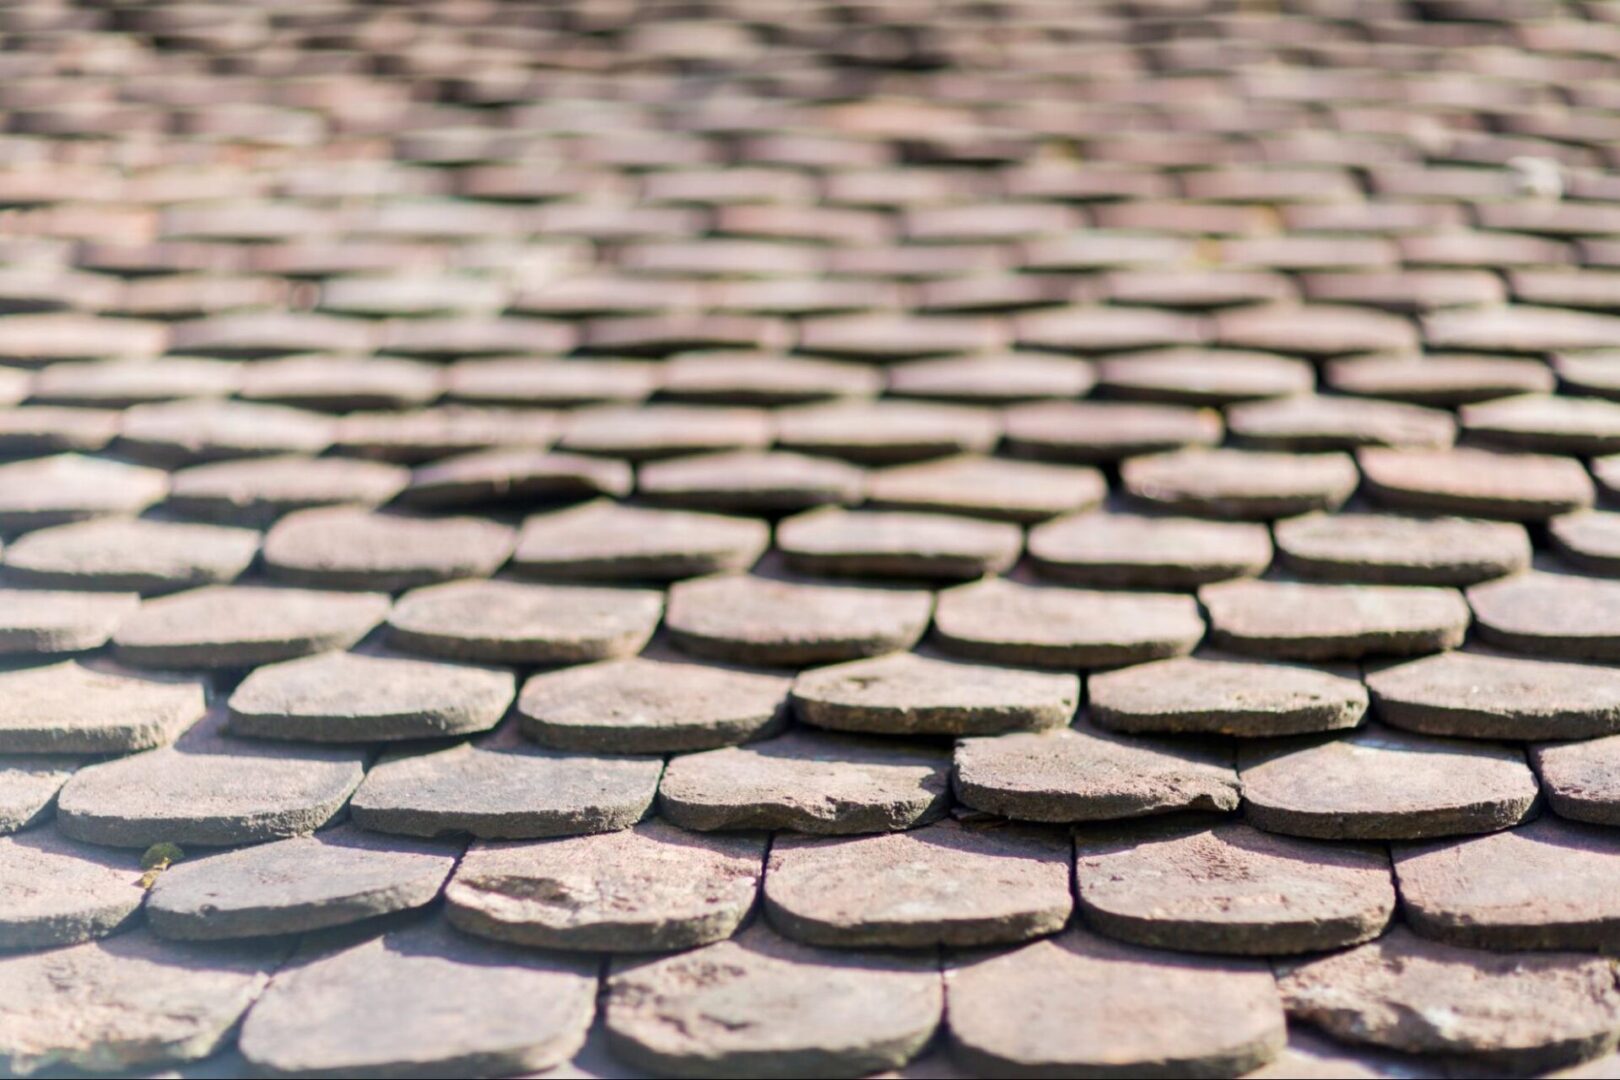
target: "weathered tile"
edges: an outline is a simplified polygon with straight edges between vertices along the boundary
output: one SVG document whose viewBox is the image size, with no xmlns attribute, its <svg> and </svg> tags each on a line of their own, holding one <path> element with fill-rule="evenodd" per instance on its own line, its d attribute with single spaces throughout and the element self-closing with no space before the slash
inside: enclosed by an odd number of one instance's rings
<svg viewBox="0 0 1620 1080">
<path fill-rule="evenodd" d="M 1079 698 L 1079 681 L 1075 676 L 965 663 L 907 652 L 803 671 L 793 682 L 792 703 L 799 721 L 825 729 L 869 734 L 978 735 L 1066 726 L 1073 717 Z"/>
<path fill-rule="evenodd" d="M 508 950 L 449 932 L 438 923 L 429 923 L 392 933 L 282 970 L 251 1011 L 239 1035 L 242 1054 L 255 1069 L 275 1074 L 366 1073 L 428 1077 L 460 1072 L 515 1074 L 543 1070 L 567 1060 L 583 1043 L 594 1012 L 596 975 L 575 962 L 540 954 Z"/>
<path fill-rule="evenodd" d="M 204 585 L 232 582 L 248 569 L 259 551 L 260 534 L 250 529 L 157 520 L 110 518 L 69 524 L 33 531 L 9 545 L 4 552 L 5 576 L 35 587 L 135 592 L 151 594 Z"/>
<path fill-rule="evenodd" d="M 1467 595 L 1480 636 L 1486 641 L 1513 651 L 1562 659 L 1620 659 L 1620 584 L 1603 579 L 1534 570 L 1511 577 L 1471 587 Z"/>
<path fill-rule="evenodd" d="M 256 738 L 314 742 L 382 742 L 472 734 L 492 729 L 502 718 L 516 691 L 512 673 L 496 669 L 345 652 L 331 652 L 264 666 L 250 673 L 229 697 L 230 728 L 235 733 Z"/>
<path fill-rule="evenodd" d="M 1498 356 L 1463 354 L 1432 354 L 1421 357 L 1403 356 L 1352 358 L 1331 362 L 1325 369 L 1327 383 L 1340 392 L 1433 406 L 1453 406 L 1519 394 L 1551 391 L 1556 383 L 1552 371 L 1541 361 Z"/>
<path fill-rule="evenodd" d="M 693 655 L 740 663 L 789 666 L 850 660 L 908 648 L 922 636 L 933 609 L 933 596 L 925 591 L 804 583 L 734 573 L 676 583 L 669 591 L 667 627 L 675 644 Z"/>
<path fill-rule="evenodd" d="M 1564 823 L 1548 816 L 1503 832 L 1437 843 L 1395 845 L 1393 856 L 1404 915 L 1415 933 L 1450 944 L 1493 949 L 1601 949 L 1612 946 L 1620 918 L 1613 889 L 1608 885 L 1620 851 L 1608 830 Z"/>
<path fill-rule="evenodd" d="M 647 952 L 694 948 L 731 937 L 755 904 L 766 847 L 763 834 L 697 834 L 657 821 L 648 821 L 620 831 L 560 839 L 476 842 L 462 859 L 446 891 L 446 917 L 457 929 L 490 940 L 532 947 L 599 952 Z"/>
<path fill-rule="evenodd" d="M 562 750 L 615 753 L 667 753 L 711 749 L 745 742 L 775 732 L 783 722 L 789 680 L 782 676 L 670 659 L 633 657 L 572 667 L 533 676 L 524 685 L 516 705 L 516 719 L 523 733 L 538 744 Z"/>
<path fill-rule="evenodd" d="M 808 573 L 828 576 L 968 580 L 1009 569 L 1023 550 L 1023 534 L 1016 525 L 944 514 L 905 510 L 848 510 L 828 506 L 780 521 L 775 530 L 776 546 L 790 567 Z"/>
<path fill-rule="evenodd" d="M 0 531 L 11 533 L 103 517 L 132 516 L 163 500 L 169 489 L 169 477 L 162 471 L 112 460 L 72 454 L 63 454 L 0 465 Z"/>
<path fill-rule="evenodd" d="M 763 890 L 764 911 L 777 932 L 808 944 L 842 948 L 923 948 L 931 945 L 978 946 L 1021 941 L 1059 931 L 1071 913 L 1069 839 L 1060 833 L 1019 826 L 991 827 L 964 825 L 950 818 L 918 829 L 849 839 L 780 835 L 772 845 Z"/>
<path fill-rule="evenodd" d="M 899 1067 L 923 1050 L 941 1019 L 944 994 L 934 958 L 839 953 L 789 942 L 762 928 L 753 928 L 738 938 L 667 958 L 616 962 L 610 969 L 604 1013 L 610 1048 L 632 1065 L 674 1075 L 752 1076 L 761 1074 L 859 1076 Z M 685 1018 L 696 1015 L 714 1017 L 714 1022 L 695 1026 Z M 818 1002 L 816 1010 L 802 1007 L 809 999 Z"/>
<path fill-rule="evenodd" d="M 658 759 L 576 755 L 543 750 L 523 741 L 509 725 L 480 740 L 420 753 L 396 752 L 372 767 L 350 803 L 351 818 L 359 828 L 423 838 L 467 834 L 482 838 L 525 838 L 575 835 L 626 829 L 647 815 L 663 765 Z"/>
<path fill-rule="evenodd" d="M 378 593 L 342 593 L 300 589 L 236 585 L 212 585 L 146 601 L 119 624 L 111 639 L 119 659 L 138 667 L 175 668 L 244 668 L 347 647 L 366 635 L 389 614 L 389 597 Z"/>
<path fill-rule="evenodd" d="M 1583 954 L 1503 955 L 1425 941 L 1399 928 L 1376 942 L 1298 966 L 1278 979 L 1290 1015 L 1341 1039 L 1412 1053 L 1463 1055 L 1490 1067 L 1518 1071 L 1538 1071 L 1594 1057 L 1611 1049 L 1620 1005 L 1606 961 Z"/>
<path fill-rule="evenodd" d="M 131 854 L 92 848 L 67 840 L 47 826 L 0 839 L 0 949 L 38 949 L 72 945 L 127 930 L 146 898 L 138 860 Z"/>
<path fill-rule="evenodd" d="M 12 755 L 0 757 L 0 835 L 13 833 L 37 824 L 49 817 L 59 791 L 81 763 L 82 758 L 62 756 Z"/>
<path fill-rule="evenodd" d="M 1513 740 L 1591 738 L 1620 731 L 1620 674 L 1607 667 L 1514 657 L 1490 653 L 1456 651 L 1367 671 L 1365 680 L 1378 716 L 1391 725 L 1427 734 L 1469 738 Z"/>
<path fill-rule="evenodd" d="M 1210 617 L 1212 644 L 1238 653 L 1284 659 L 1320 660 L 1382 654 L 1420 654 L 1440 651 L 1461 645 L 1470 623 L 1468 605 L 1457 590 L 1439 587 L 1311 584 L 1277 581 L 1230 581 L 1202 587 L 1198 595 Z"/>
<path fill-rule="evenodd" d="M 1305 451 L 1347 450 L 1365 446 L 1443 448 L 1451 446 L 1456 436 L 1457 422 L 1445 411 L 1407 403 L 1361 399 L 1356 397 L 1305 394 L 1234 405 L 1226 414 L 1232 440 L 1243 446 L 1276 450 Z"/>
<path fill-rule="evenodd" d="M 979 407 L 918 401 L 884 399 L 876 402 L 854 402 L 806 406 L 780 410 L 775 415 L 777 443 L 783 450 L 834 457 L 861 464 L 893 464 L 963 453 L 989 452 L 1001 437 L 1001 422 L 993 411 Z"/>
<path fill-rule="evenodd" d="M 1379 502 L 1398 509 L 1533 522 L 1592 505 L 1595 496 L 1592 479 L 1577 461 L 1570 458 L 1536 454 L 1504 454 L 1473 448 L 1438 450 L 1367 448 L 1357 453 L 1366 492 Z"/>
<path fill-rule="evenodd" d="M 1316 511 L 1337 509 L 1349 496 L 1360 481 L 1353 459 L 1342 453 L 1292 454 L 1280 452 L 1200 448 L 1134 458 L 1120 466 L 1124 490 L 1134 499 L 1158 510 L 1220 518 L 1270 520 Z"/>
<path fill-rule="evenodd" d="M 344 826 L 322 832 L 180 861 L 158 873 L 145 909 L 151 931 L 165 938 L 184 940 L 227 940 L 311 932 L 423 906 L 432 901 L 457 863 L 455 846 L 373 835 Z"/>
<path fill-rule="evenodd" d="M 1276 522 L 1273 530 L 1283 566 L 1301 576 L 1325 581 L 1378 584 L 1467 586 L 1530 568 L 1531 543 L 1522 525 L 1452 517 L 1414 517 L 1380 514 L 1314 514 Z"/>
<path fill-rule="evenodd" d="M 341 506 L 301 510 L 283 517 L 265 536 L 262 557 L 270 576 L 302 587 L 398 591 L 461 578 L 487 578 L 510 558 L 516 536 L 509 527 L 481 518 L 416 517 Z"/>
<path fill-rule="evenodd" d="M 1396 895 L 1386 854 L 1371 845 L 1329 844 L 1268 834 L 1241 823 L 1161 825 L 1155 821 L 1147 826 L 1099 827 L 1077 833 L 1076 873 L 1080 905 L 1091 928 L 1110 937 L 1155 948 L 1260 956 L 1323 951 L 1356 944 L 1382 934 L 1395 913 Z"/>
<path fill-rule="evenodd" d="M 713 750 L 672 758 L 659 785 L 659 811 L 664 818 L 683 828 L 702 830 L 781 829 L 820 834 L 841 834 L 907 829 L 940 817 L 948 807 L 946 756 L 935 749 L 814 733 L 792 733 L 746 746 Z"/>
<path fill-rule="evenodd" d="M 715 454 L 698 454 L 644 464 L 636 472 L 637 495 L 656 504 L 725 512 L 771 514 L 789 512 L 827 504 L 848 504 L 861 500 L 864 473 L 859 467 L 840 460 L 794 453 L 741 451 Z"/>
<path fill-rule="evenodd" d="M 1242 1075 L 1279 1055 L 1286 1039 L 1282 1003 L 1271 973 L 1260 962 L 1192 957 L 1115 943 L 1074 928 L 1061 936 L 983 958 L 965 958 L 948 969 L 949 1016 L 948 1033 L 953 1057 L 981 1075 L 1028 1075 L 1050 1073 L 1149 1073 L 1161 1075 Z"/>
<path fill-rule="evenodd" d="M 1351 728 L 1360 724 L 1368 706 L 1368 694 L 1359 681 L 1340 671 L 1228 658 L 1216 655 L 1173 658 L 1092 675 L 1088 681 L 1088 715 L 1099 726 L 1122 732 L 1204 733 L 1240 737 L 1275 737 Z"/>
<path fill-rule="evenodd" d="M 1220 442 L 1223 431 L 1220 415 L 1212 410 L 1179 405 L 1109 402 L 1061 402 L 1032 403 L 1009 408 L 1005 415 L 1006 445 L 1018 455 L 1059 462 L 1106 463 L 1137 455 L 1194 446 L 1212 446 Z"/>
<path fill-rule="evenodd" d="M 1112 666 L 1191 653 L 1204 634 L 1204 622 L 1192 597 L 1171 594 L 1119 592 L 1026 585 L 1006 578 L 990 578 L 941 592 L 935 616 L 935 637 L 944 650 L 964 657 L 996 663 L 1064 668 Z"/>
<path fill-rule="evenodd" d="M 394 645 L 411 652 L 453 660 L 528 665 L 582 662 L 638 653 L 657 627 L 663 608 L 663 596 L 651 590 L 528 584 L 503 580 L 450 582 L 417 589 L 402 596 L 387 617 L 388 639 Z"/>
<path fill-rule="evenodd" d="M 0 754 L 112 754 L 148 749 L 167 744 L 205 715 L 207 686 L 197 679 L 143 677 L 103 661 L 90 664 L 69 661 L 11 668 L 0 673 Z"/>
<path fill-rule="evenodd" d="M 771 534 L 768 524 L 755 519 L 687 511 L 643 508 L 600 499 L 574 507 L 528 517 L 521 527 L 511 564 L 515 572 L 545 578 L 644 581 L 666 581 L 721 572 L 748 570 L 769 547 Z"/>
<path fill-rule="evenodd" d="M 952 786 L 958 799 L 974 809 L 1019 820 L 1050 822 L 1096 821 L 1138 817 L 1186 810 L 1227 811 L 1237 808 L 1240 789 L 1228 755 L 1206 746 L 1118 736 L 1084 728 L 1062 728 L 1051 731 L 963 739 L 957 743 Z"/>
<path fill-rule="evenodd" d="M 1245 815 L 1253 824 L 1268 831 L 1325 839 L 1415 839 L 1497 831 L 1527 818 L 1537 797 L 1537 785 L 1520 750 L 1492 744 L 1431 738 L 1373 727 L 1323 741 L 1242 750 L 1240 760 Z"/>
<path fill-rule="evenodd" d="M 253 843 L 311 832 L 337 816 L 364 775 L 364 753 L 351 750 L 278 746 L 232 737 L 224 731 L 223 717 L 216 714 L 198 723 L 168 746 L 81 768 L 64 784 L 57 803 L 57 827 L 66 836 L 89 843 L 143 849 L 154 844 L 221 846 Z"/>
<path fill-rule="evenodd" d="M 327 506 L 379 506 L 403 491 L 411 477 L 407 469 L 391 464 L 334 457 L 313 458 L 291 455 L 274 456 L 216 462 L 179 469 L 172 476 L 166 509 L 185 516 L 228 524 L 262 527 L 270 525 L 284 515 L 298 510 Z"/>
<path fill-rule="evenodd" d="M 137 405 L 125 411 L 117 446 L 134 458 L 160 466 L 173 467 L 217 460 L 289 454 L 319 454 L 331 444 L 335 431 L 330 417 L 286 406 L 211 399 L 195 399 Z"/>
<path fill-rule="evenodd" d="M 133 933 L 58 949 L 0 958 L 0 1031 L 4 1031 L 4 1063 L 9 1070 L 23 1075 L 52 1066 L 67 1066 L 93 1073 L 105 1073 L 201 1060 L 227 1046 L 240 1018 L 260 995 L 285 951 L 277 947 L 206 946 L 160 941 L 145 933 Z"/>
<path fill-rule="evenodd" d="M 876 508 L 933 511 L 1024 523 L 1038 521 L 1063 513 L 1091 509 L 1107 496 L 1107 481 L 1098 470 L 1085 466 L 1070 466 L 991 457 L 963 455 L 869 471 L 864 489 L 868 506 Z"/>
<path fill-rule="evenodd" d="M 1067 583 L 1104 587 L 1186 589 L 1215 581 L 1261 574 L 1272 560 L 1272 542 L 1264 524 L 1102 512 L 1094 512 L 1063 517 L 1031 528 L 1026 547 L 1033 563 L 1043 576 Z"/>
</svg>

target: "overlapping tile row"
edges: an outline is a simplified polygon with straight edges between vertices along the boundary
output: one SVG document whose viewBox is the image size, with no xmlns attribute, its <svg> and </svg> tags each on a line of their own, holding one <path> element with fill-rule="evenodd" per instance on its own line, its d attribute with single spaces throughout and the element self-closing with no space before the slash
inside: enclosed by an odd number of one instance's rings
<svg viewBox="0 0 1620 1080">
<path fill-rule="evenodd" d="M 189 1075 L 1305 1075 L 1608 1074 L 1620 1028 L 1620 931 L 1620 271 L 1620 14 L 1600 0 L 1182 0 L 668 4 L 647 0 L 145 5 L 12 0 L 0 17 L 0 1070 Z"/>
</svg>

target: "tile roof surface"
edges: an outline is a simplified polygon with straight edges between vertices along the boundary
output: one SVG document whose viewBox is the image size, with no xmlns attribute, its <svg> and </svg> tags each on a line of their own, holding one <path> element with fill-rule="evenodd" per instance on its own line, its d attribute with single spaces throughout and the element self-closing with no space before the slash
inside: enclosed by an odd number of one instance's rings
<svg viewBox="0 0 1620 1080">
<path fill-rule="evenodd" d="M 187 0 L 0 0 L 0 1073 L 115 1076 L 1319 1076 L 1620 1075 L 1620 494 L 1620 4 L 1600 0 Z"/>
</svg>

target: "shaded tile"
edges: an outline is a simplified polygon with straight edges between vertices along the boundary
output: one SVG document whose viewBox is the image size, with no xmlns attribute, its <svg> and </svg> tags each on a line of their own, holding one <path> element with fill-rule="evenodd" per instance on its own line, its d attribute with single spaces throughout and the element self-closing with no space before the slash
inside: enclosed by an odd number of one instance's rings
<svg viewBox="0 0 1620 1080">
<path fill-rule="evenodd" d="M 1352 728 L 1362 723 L 1369 697 L 1359 680 L 1333 670 L 1197 655 L 1163 660 L 1092 675 L 1088 681 L 1088 716 L 1101 727 L 1126 732 L 1200 733 L 1242 737 L 1272 737 Z"/>
<path fill-rule="evenodd" d="M 750 568 L 770 545 L 770 526 L 756 519 L 624 505 L 602 498 L 579 506 L 525 518 L 511 563 L 515 572 L 536 576 L 573 579 L 665 581 Z"/>
<path fill-rule="evenodd" d="M 47 826 L 0 839 L 0 949 L 36 949 L 70 945 L 109 935 L 127 928 L 146 899 L 137 859 L 128 854 L 95 849 L 72 843 Z"/>
<path fill-rule="evenodd" d="M 102 450 L 117 436 L 121 420 L 120 413 L 113 409 L 41 405 L 25 405 L 16 407 L 0 407 L 0 455 L 10 458 L 69 452 L 87 454 Z"/>
<path fill-rule="evenodd" d="M 1525 820 L 1537 796 L 1537 786 L 1520 749 L 1412 735 L 1374 727 L 1327 740 L 1242 750 L 1240 757 L 1245 814 L 1250 822 L 1267 831 L 1326 839 L 1415 839 L 1495 831 Z"/>
<path fill-rule="evenodd" d="M 49 588 L 126 591 L 150 594 L 203 585 L 230 582 L 245 572 L 258 553 L 261 538 L 255 530 L 155 520 L 111 518 L 74 523 L 35 531 L 13 542 L 5 551 L 5 576 L 30 585 Z"/>
<path fill-rule="evenodd" d="M 935 619 L 935 638 L 946 651 L 973 659 L 999 663 L 1066 668 L 1111 666 L 1189 653 L 1203 636 L 1204 622 L 1192 597 L 1171 594 L 1115 592 L 1027 585 L 1003 578 L 992 578 L 946 590 L 940 594 Z"/>
<path fill-rule="evenodd" d="M 1322 843 L 1267 834 L 1239 822 L 1209 826 L 1153 823 L 1146 827 L 1107 827 L 1077 833 L 1076 873 L 1081 907 L 1089 926 L 1110 937 L 1156 948 L 1261 956 L 1330 950 L 1358 943 L 1382 934 L 1395 912 L 1396 896 L 1386 853 L 1372 846 Z"/>
<path fill-rule="evenodd" d="M 213 585 L 146 601 L 119 625 L 112 638 L 118 658 L 137 667 L 178 668 L 244 668 L 351 646 L 375 627 L 389 614 L 389 597 L 378 593 L 344 593 L 257 586 Z"/>
<path fill-rule="evenodd" d="M 695 655 L 739 663 L 791 666 L 847 660 L 910 648 L 926 629 L 933 607 L 933 595 L 923 591 L 800 583 L 746 575 L 721 575 L 674 584 L 669 591 L 667 627 L 676 646 Z"/>
<path fill-rule="evenodd" d="M 846 737 L 796 732 L 746 746 L 713 750 L 672 758 L 658 790 L 660 815 L 682 828 L 702 830 L 781 829 L 820 834 L 842 834 L 907 829 L 942 816 L 948 806 L 946 757 L 936 750 Z"/>
<path fill-rule="evenodd" d="M 576 663 L 638 653 L 658 624 L 663 606 L 662 596 L 654 590 L 527 584 L 502 580 L 453 582 L 416 589 L 402 596 L 387 617 L 389 642 L 410 652 L 449 659 L 495 663 L 532 664 Z"/>
<path fill-rule="evenodd" d="M 1019 826 L 969 827 L 948 818 L 920 829 L 855 838 L 780 836 L 774 842 L 766 870 L 763 896 L 766 914 L 776 931 L 804 943 L 840 948 L 924 948 L 932 945 L 973 946 L 1022 941 L 1061 930 L 1071 912 L 1069 840 L 1059 832 Z"/>
<path fill-rule="evenodd" d="M 1341 1039 L 1408 1052 L 1465 1055 L 1495 1068 L 1531 1071 L 1572 1063 L 1610 1050 L 1620 1004 L 1606 960 L 1580 954 L 1504 955 L 1428 942 L 1400 928 L 1376 942 L 1301 965 L 1278 979 L 1290 1015 Z"/>
<path fill-rule="evenodd" d="M 941 1020 L 944 993 L 934 959 L 839 953 L 788 942 L 759 927 L 737 938 L 667 958 L 614 964 L 608 979 L 605 1018 L 611 1048 L 630 1064 L 664 1073 L 747 1077 L 766 1072 L 782 1075 L 863 1075 L 902 1065 L 921 1051 Z M 691 1016 L 712 1017 L 712 1022 L 693 1026 Z M 816 1001 L 816 1009 L 804 1009 L 805 1001 Z"/>
<path fill-rule="evenodd" d="M 245 1059 L 258 1070 L 286 1075 L 369 1072 L 426 1077 L 469 1071 L 514 1074 L 545 1069 L 566 1060 L 582 1045 L 594 1011 L 596 977 L 576 963 L 536 953 L 515 952 L 448 932 L 435 922 L 387 934 L 333 954 L 313 958 L 280 972 L 244 1022 L 239 1042 Z"/>
<path fill-rule="evenodd" d="M 455 866 L 457 848 L 365 833 L 345 826 L 320 832 L 177 862 L 157 875 L 145 911 L 153 932 L 168 939 L 221 940 L 301 933 L 348 924 L 385 914 L 420 907 L 432 901 Z"/>
<path fill-rule="evenodd" d="M 1300 576 L 1328 581 L 1378 584 L 1467 586 L 1530 568 L 1531 542 L 1522 525 L 1452 517 L 1414 517 L 1364 513 L 1314 514 L 1274 523 L 1274 534 L 1283 565 Z"/>
<path fill-rule="evenodd" d="M 764 835 L 695 834 L 652 820 L 619 831 L 564 839 L 476 843 L 463 858 L 446 892 L 446 915 L 452 926 L 481 938 L 533 947 L 602 952 L 644 952 L 694 948 L 731 937 L 753 906 L 763 871 Z"/>
<path fill-rule="evenodd" d="M 354 824 L 368 830 L 423 837 L 469 834 L 482 838 L 520 838 L 564 836 L 624 829 L 642 819 L 650 808 L 663 765 L 658 759 L 572 755 L 542 750 L 522 740 L 510 726 L 482 739 L 424 753 L 394 753 L 373 766 L 354 795 L 350 809 Z"/>
<path fill-rule="evenodd" d="M 1227 811 L 1237 808 L 1240 789 L 1228 755 L 1200 745 L 1123 737 L 1083 728 L 1064 728 L 1040 733 L 1017 733 L 958 741 L 954 760 L 953 787 L 958 800 L 977 810 L 1021 820 L 1049 822 L 1095 821 L 1138 817 L 1184 810 Z"/>
<path fill-rule="evenodd" d="M 1073 718 L 1079 698 L 1079 681 L 1075 676 L 964 663 L 905 652 L 804 671 L 793 681 L 792 702 L 799 721 L 825 729 L 886 735 L 981 735 L 1064 726 Z"/>
<path fill-rule="evenodd" d="M 1187 589 L 1215 581 L 1261 574 L 1272 560 L 1272 543 L 1264 524 L 1201 520 L 1192 518 L 1095 512 L 1063 517 L 1031 528 L 1027 545 L 1032 562 L 1043 576 L 1063 582 L 1104 587 Z"/>
<path fill-rule="evenodd" d="M 1239 1075 L 1279 1055 L 1286 1039 L 1282 1003 L 1270 972 L 1260 962 L 1183 956 L 1114 943 L 1077 929 L 1058 937 L 985 958 L 963 959 L 948 970 L 949 1037 L 952 1056 L 980 1075 L 1147 1073 L 1162 1075 Z"/>
</svg>

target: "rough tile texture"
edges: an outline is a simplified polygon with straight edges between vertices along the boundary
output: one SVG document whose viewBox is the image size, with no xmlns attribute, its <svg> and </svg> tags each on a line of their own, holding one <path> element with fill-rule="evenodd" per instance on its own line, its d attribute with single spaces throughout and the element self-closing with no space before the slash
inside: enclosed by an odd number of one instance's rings
<svg viewBox="0 0 1620 1080">
<path fill-rule="evenodd" d="M 1620 821 L 1620 15 L 1604 0 L 997 0 L 546 0 L 180 3 L 5 0 L 0 29 L 0 965 L 0 1072 L 561 1075 L 1506 1075 L 1598 1059 L 1617 1030 L 1595 948 L 1615 952 L 1610 832 Z M 1314 971 L 1285 1029 L 1269 969 Z M 273 956 L 235 969 L 234 938 L 264 940 Z"/>
</svg>

